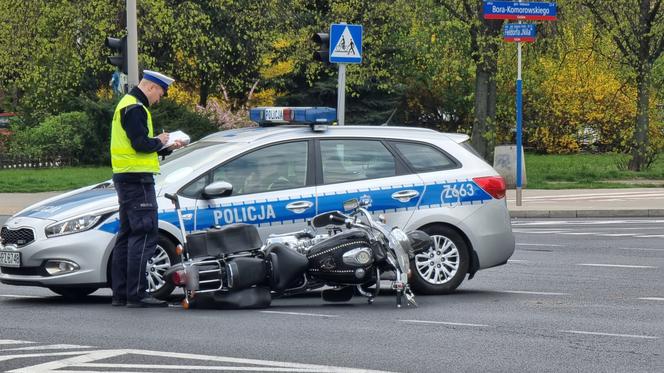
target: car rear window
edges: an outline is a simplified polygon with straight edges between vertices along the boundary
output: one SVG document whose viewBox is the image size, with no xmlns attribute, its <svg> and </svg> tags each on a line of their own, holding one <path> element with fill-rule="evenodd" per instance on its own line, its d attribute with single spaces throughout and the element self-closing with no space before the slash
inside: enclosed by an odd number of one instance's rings
<svg viewBox="0 0 664 373">
<path fill-rule="evenodd" d="M 460 145 L 465 149 L 467 150 L 476 156 L 481 159 L 483 159 L 483 157 L 475 150 L 470 141 L 471 140 L 467 140 L 460 143 L 458 144 Z"/>
<path fill-rule="evenodd" d="M 438 149 L 432 146 L 420 143 L 404 142 L 392 142 L 392 144 L 409 164 L 416 172 L 423 172 L 436 171 L 454 168 L 457 167 L 457 162 Z"/>
</svg>

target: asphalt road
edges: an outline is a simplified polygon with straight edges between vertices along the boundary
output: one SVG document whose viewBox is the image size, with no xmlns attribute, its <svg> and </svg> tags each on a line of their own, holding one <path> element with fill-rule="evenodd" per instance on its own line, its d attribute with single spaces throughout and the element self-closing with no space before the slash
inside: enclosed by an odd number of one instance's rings
<svg viewBox="0 0 664 373">
<path fill-rule="evenodd" d="M 326 304 L 316 296 L 276 300 L 270 309 L 237 311 L 165 309 L 139 309 L 111 308 L 108 290 L 101 290 L 82 302 L 70 303 L 44 289 L 0 285 L 0 313 L 3 319 L 0 334 L 0 370 L 35 372 L 56 369 L 96 371 L 172 371 L 176 368 L 188 371 L 232 370 L 289 371 L 351 371 L 349 368 L 405 372 L 487 371 L 590 372 L 663 372 L 664 364 L 664 219 L 576 220 L 538 220 L 514 220 L 513 226 L 517 239 L 517 250 L 507 265 L 479 272 L 473 280 L 463 282 L 457 293 L 447 296 L 418 296 L 419 308 L 395 309 L 393 296 L 383 295 L 371 306 L 358 297 L 348 304 Z"/>
</svg>

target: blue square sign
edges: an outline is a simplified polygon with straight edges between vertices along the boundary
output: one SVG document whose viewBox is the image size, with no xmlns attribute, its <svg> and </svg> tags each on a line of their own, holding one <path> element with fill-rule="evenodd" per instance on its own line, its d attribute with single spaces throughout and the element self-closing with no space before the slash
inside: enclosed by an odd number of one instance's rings
<svg viewBox="0 0 664 373">
<path fill-rule="evenodd" d="M 361 25 L 341 24 L 332 24 L 330 30 L 329 59 L 331 63 L 356 63 L 358 64 L 362 62 L 362 37 L 363 29 Z"/>
</svg>

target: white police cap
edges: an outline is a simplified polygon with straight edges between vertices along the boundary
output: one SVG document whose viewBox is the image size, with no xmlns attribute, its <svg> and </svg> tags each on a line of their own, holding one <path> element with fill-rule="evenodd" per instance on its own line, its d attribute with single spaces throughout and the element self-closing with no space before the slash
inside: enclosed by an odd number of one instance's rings
<svg viewBox="0 0 664 373">
<path fill-rule="evenodd" d="M 143 70 L 143 78 L 157 84 L 166 92 L 168 88 L 174 81 L 174 79 L 167 76 L 158 72 L 153 71 L 149 70 Z"/>
</svg>

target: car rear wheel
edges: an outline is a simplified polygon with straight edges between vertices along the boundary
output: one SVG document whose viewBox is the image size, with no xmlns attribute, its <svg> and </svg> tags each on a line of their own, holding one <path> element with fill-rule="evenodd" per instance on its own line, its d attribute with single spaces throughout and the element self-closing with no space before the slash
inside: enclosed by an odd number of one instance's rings
<svg viewBox="0 0 664 373">
<path fill-rule="evenodd" d="M 97 287 L 51 287 L 48 289 L 68 299 L 78 299 L 83 298 L 91 294 L 97 290 Z"/>
<path fill-rule="evenodd" d="M 458 232 L 449 227 L 440 225 L 433 225 L 420 229 L 432 237 L 434 244 L 429 250 L 417 254 L 411 262 L 412 278 L 412 286 L 415 291 L 422 294 L 447 294 L 452 292 L 460 285 L 468 271 L 469 265 L 469 252 L 465 241 Z"/>
<path fill-rule="evenodd" d="M 166 270 L 176 263 L 180 261 L 179 257 L 175 254 L 175 245 L 171 240 L 160 234 L 154 255 L 148 260 L 146 269 L 148 286 L 147 292 L 156 298 L 167 299 L 174 289 L 173 285 L 166 282 L 164 276 Z"/>
</svg>

